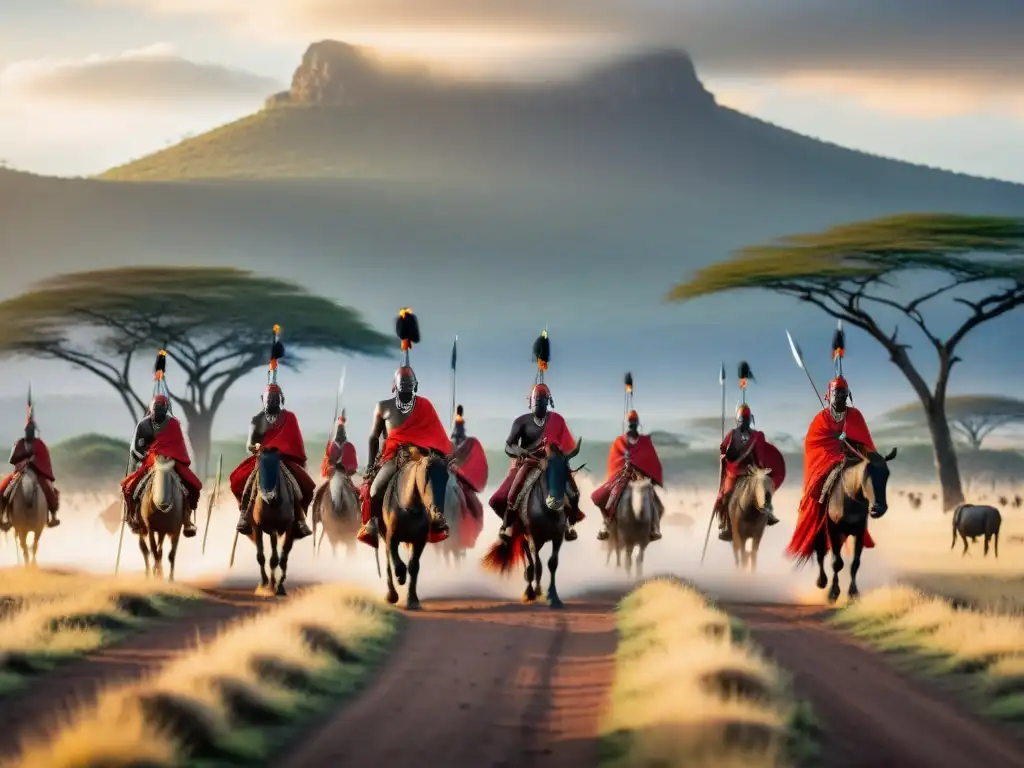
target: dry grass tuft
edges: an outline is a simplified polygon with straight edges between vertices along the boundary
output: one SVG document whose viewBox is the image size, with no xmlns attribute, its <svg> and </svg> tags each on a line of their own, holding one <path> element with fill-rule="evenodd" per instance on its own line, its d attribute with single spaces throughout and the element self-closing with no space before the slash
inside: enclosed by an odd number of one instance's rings
<svg viewBox="0 0 1024 768">
<path fill-rule="evenodd" d="M 55 732 L 24 740 L 21 755 L 3 768 L 82 768 L 129 765 L 174 766 L 199 761 L 221 762 L 266 759 L 266 751 L 289 724 L 360 685 L 364 675 L 382 655 L 396 627 L 396 614 L 359 591 L 339 584 L 316 588 L 269 613 L 235 622 L 211 642 L 170 663 L 145 681 L 106 689 L 95 703 L 72 714 Z"/>
<path fill-rule="evenodd" d="M 674 580 L 658 579 L 646 583 L 620 603 L 618 660 L 611 707 L 603 727 L 606 748 L 604 766 L 685 766 L 689 768 L 735 766 L 774 768 L 787 764 L 790 727 L 796 706 L 779 671 L 735 635 L 729 617 L 710 606 L 698 592 Z"/>
</svg>

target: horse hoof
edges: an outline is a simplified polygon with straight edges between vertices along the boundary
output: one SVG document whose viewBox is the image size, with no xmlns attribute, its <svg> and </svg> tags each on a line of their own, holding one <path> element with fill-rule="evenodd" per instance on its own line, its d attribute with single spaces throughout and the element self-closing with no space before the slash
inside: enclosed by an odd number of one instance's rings
<svg viewBox="0 0 1024 768">
<path fill-rule="evenodd" d="M 840 590 L 837 588 L 833 588 L 828 595 L 828 600 L 830 604 L 834 604 L 837 602 L 840 595 Z"/>
<path fill-rule="evenodd" d="M 422 610 L 421 603 L 417 600 L 413 601 L 408 601 L 406 605 L 406 611 L 418 611 Z"/>
<path fill-rule="evenodd" d="M 285 588 L 282 584 L 279 584 L 275 591 L 275 595 L 279 597 L 283 597 L 287 596 L 287 592 Z"/>
<path fill-rule="evenodd" d="M 828 583 L 827 577 L 824 575 L 820 575 L 817 580 L 816 584 L 818 589 L 825 589 Z"/>
<path fill-rule="evenodd" d="M 856 602 L 859 598 L 859 591 L 853 590 L 848 592 L 848 599 L 850 603 Z"/>
<path fill-rule="evenodd" d="M 393 605 L 397 604 L 399 600 L 399 596 L 397 592 L 392 591 L 387 594 L 386 599 L 389 604 Z"/>
<path fill-rule="evenodd" d="M 524 593 L 522 597 L 522 602 L 527 604 L 535 602 L 537 598 L 537 596 L 535 592 L 532 588 L 528 588 Z"/>
<path fill-rule="evenodd" d="M 549 596 L 548 599 L 549 608 L 555 610 L 564 608 L 564 605 L 560 599 L 557 595 L 553 596 Z"/>
</svg>

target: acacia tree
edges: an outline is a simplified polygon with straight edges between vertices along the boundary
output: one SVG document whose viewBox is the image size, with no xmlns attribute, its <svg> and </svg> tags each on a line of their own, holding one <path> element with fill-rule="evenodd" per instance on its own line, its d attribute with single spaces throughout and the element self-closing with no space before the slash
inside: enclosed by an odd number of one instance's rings
<svg viewBox="0 0 1024 768">
<path fill-rule="evenodd" d="M 1024 423 L 1024 400 L 1010 397 L 990 395 L 947 396 L 945 407 L 947 420 L 952 430 L 975 450 L 981 449 L 984 440 L 997 430 L 1010 425 Z M 919 403 L 913 402 L 894 409 L 885 414 L 885 418 L 901 428 L 919 427 L 926 422 Z"/>
<path fill-rule="evenodd" d="M 134 424 L 148 405 L 148 393 L 140 394 L 131 384 L 133 365 L 141 358 L 147 366 L 160 348 L 165 349 L 174 366 L 168 377 L 173 404 L 185 418 L 198 472 L 204 477 L 209 467 L 213 419 L 232 385 L 249 372 L 267 365 L 274 324 L 281 324 L 289 352 L 280 365 L 299 369 L 303 350 L 323 350 L 369 354 L 384 353 L 389 340 L 363 322 L 357 312 L 310 293 L 295 284 L 237 269 L 196 267 L 103 269 L 69 274 L 48 280 L 19 297 L 0 303 L 0 353 L 67 362 L 102 379 L 118 392 Z"/>
<path fill-rule="evenodd" d="M 676 286 L 667 298 L 674 302 L 737 289 L 762 289 L 785 295 L 815 306 L 874 338 L 886 351 L 918 396 L 930 434 L 946 510 L 964 501 L 959 470 L 946 410 L 947 390 L 952 369 L 961 359 L 956 353 L 967 335 L 979 326 L 1024 304 L 1024 219 L 938 214 L 907 214 L 840 226 L 815 234 L 785 237 L 770 244 L 743 248 L 732 259 L 700 270 L 689 280 Z M 890 332 L 879 317 L 888 312 L 903 316 L 919 330 L 937 357 L 937 375 L 930 387 L 910 358 L 910 345 L 900 342 L 898 324 Z M 965 308 L 964 316 L 955 330 L 943 337 L 929 324 L 924 315 L 926 305 L 944 297 Z M 929 272 L 942 278 L 937 286 L 918 290 L 913 298 L 894 298 L 895 278 L 915 272 Z M 952 312 L 944 307 L 941 321 L 948 322 Z"/>
</svg>

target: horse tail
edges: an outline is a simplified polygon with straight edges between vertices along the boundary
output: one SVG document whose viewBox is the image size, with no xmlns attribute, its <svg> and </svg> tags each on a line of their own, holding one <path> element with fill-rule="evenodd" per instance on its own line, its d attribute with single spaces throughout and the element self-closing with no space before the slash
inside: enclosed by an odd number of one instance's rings
<svg viewBox="0 0 1024 768">
<path fill-rule="evenodd" d="M 523 565 L 526 560 L 526 550 L 527 542 L 525 534 L 517 531 L 510 540 L 501 540 L 492 545 L 481 561 L 482 568 L 486 571 L 503 575 L 507 575 L 515 568 Z"/>
</svg>

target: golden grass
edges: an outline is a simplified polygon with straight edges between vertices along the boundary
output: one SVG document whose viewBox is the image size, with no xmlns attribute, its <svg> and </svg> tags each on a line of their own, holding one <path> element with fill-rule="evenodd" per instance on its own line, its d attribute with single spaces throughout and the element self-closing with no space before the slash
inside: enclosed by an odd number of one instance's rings
<svg viewBox="0 0 1024 768">
<path fill-rule="evenodd" d="M 938 670 L 976 673 L 982 676 L 982 689 L 995 698 L 994 707 L 1001 708 L 1000 697 L 1017 695 L 1024 691 L 1024 615 L 1010 614 L 981 610 L 956 608 L 947 600 L 907 586 L 894 586 L 868 592 L 860 600 L 845 607 L 836 614 L 835 623 L 848 627 L 883 649 L 915 651 L 944 660 Z"/>
<path fill-rule="evenodd" d="M 77 768 L 127 765 L 178 766 L 194 760 L 239 760 L 263 758 L 283 726 L 353 689 L 384 651 L 396 627 L 396 614 L 360 591 L 340 585 L 320 586 L 271 612 L 234 623 L 211 642 L 168 664 L 144 681 L 110 688 L 100 693 L 96 702 L 67 716 L 55 732 L 24 738 L 20 755 L 4 764 L 4 768 Z"/>
<path fill-rule="evenodd" d="M 602 728 L 606 748 L 604 766 L 722 767 L 773 768 L 787 764 L 790 724 L 797 708 L 779 671 L 737 636 L 728 616 L 709 606 L 698 592 L 675 581 L 658 579 L 647 582 L 621 602 L 619 619 L 620 641 L 610 708 Z"/>
</svg>

